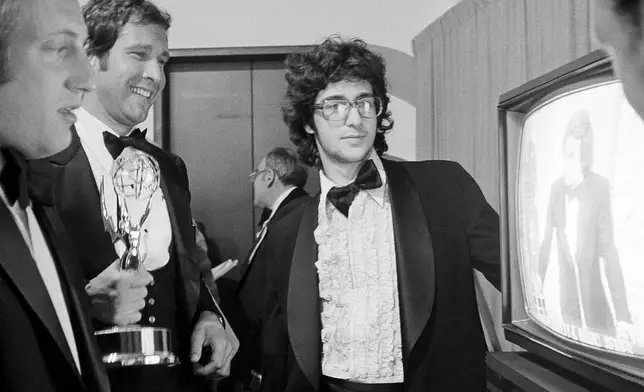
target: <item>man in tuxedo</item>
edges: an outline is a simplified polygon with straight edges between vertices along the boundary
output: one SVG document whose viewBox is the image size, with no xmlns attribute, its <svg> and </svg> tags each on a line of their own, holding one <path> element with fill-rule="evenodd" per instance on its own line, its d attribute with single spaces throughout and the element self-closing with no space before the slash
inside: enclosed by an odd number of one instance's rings
<svg viewBox="0 0 644 392">
<path fill-rule="evenodd" d="M 137 324 L 143 326 L 166 328 L 173 332 L 172 349 L 182 363 L 178 366 L 147 366 L 116 368 L 108 372 L 113 389 L 121 391 L 200 391 L 211 387 L 209 377 L 227 377 L 238 342 L 201 278 L 190 205 L 190 194 L 186 168 L 182 159 L 146 141 L 146 132 L 133 128 L 147 117 L 150 108 L 165 85 L 164 66 L 169 57 L 167 35 L 171 17 L 148 1 L 132 0 L 90 0 L 82 9 L 88 29 L 87 53 L 95 72 L 96 90 L 85 95 L 82 108 L 75 111 L 78 119 L 73 128 L 71 146 L 49 159 L 53 164 L 64 168 L 58 182 L 56 203 L 83 266 L 87 293 L 92 301 L 92 314 L 97 331 L 117 325 Z M 158 163 L 160 171 L 160 187 L 141 203 L 119 202 L 113 184 L 111 170 L 116 158 L 133 150 L 143 151 Z M 149 212 L 140 229 L 140 252 L 144 267 L 135 272 L 120 269 L 118 260 L 126 250 L 126 242 L 112 235 L 123 216 L 116 211 L 127 208 L 133 224 L 142 221 L 147 205 Z"/>
<path fill-rule="evenodd" d="M 287 94 L 282 113 L 302 161 L 320 168 L 320 196 L 279 221 L 268 234 L 256 262 L 266 263 L 262 347 L 263 391 L 409 391 L 485 391 L 485 356 L 486 346 L 477 308 L 472 268 L 480 270 L 495 287 L 500 287 L 499 219 L 470 175 L 457 163 L 445 161 L 395 162 L 380 158 L 387 149 L 384 133 L 393 127 L 387 94 L 384 61 L 361 41 L 332 37 L 307 52 L 292 54 L 287 60 Z"/>
<path fill-rule="evenodd" d="M 303 188 L 308 178 L 307 169 L 299 163 L 296 153 L 290 149 L 279 147 L 270 151 L 261 161 L 256 170 L 249 175 L 254 187 L 254 205 L 269 212 L 256 233 L 256 239 L 242 266 L 242 275 L 237 288 L 237 294 L 243 313 L 239 315 L 235 329 L 240 335 L 242 346 L 241 352 L 233 363 L 235 378 L 247 388 L 252 388 L 258 384 L 258 378 L 261 373 L 261 333 L 259 326 L 264 306 L 262 301 L 264 268 L 264 263 L 255 261 L 255 256 L 263 245 L 264 238 L 276 223 L 296 209 L 312 199 Z"/>
<path fill-rule="evenodd" d="M 4 392 L 81 392 L 86 391 L 109 392 L 109 382 L 97 349 L 90 320 L 87 316 L 89 304 L 83 290 L 82 272 L 74 255 L 68 252 L 69 244 L 53 204 L 51 188 L 54 184 L 56 173 L 47 170 L 41 159 L 65 148 L 71 137 L 69 128 L 74 122 L 72 110 L 80 105 L 83 94 L 91 89 L 91 70 L 83 49 L 86 29 L 76 0 L 0 0 L 0 389 Z"/>
<path fill-rule="evenodd" d="M 255 207 L 264 209 L 266 217 L 261 222 L 256 235 L 256 239 L 242 267 L 243 271 L 238 290 L 242 292 L 247 287 L 246 282 L 255 256 L 271 226 L 295 209 L 312 199 L 303 188 L 308 178 L 307 169 L 300 164 L 295 151 L 282 147 L 278 147 L 270 151 L 261 161 L 256 170 L 248 176 L 253 185 Z M 252 284 L 248 290 L 253 291 Z"/>
<path fill-rule="evenodd" d="M 569 325 L 592 330 L 597 333 L 610 336 L 619 336 L 628 339 L 632 334 L 633 326 L 628 304 L 624 279 L 617 249 L 615 245 L 609 180 L 592 171 L 593 159 L 593 134 L 588 112 L 582 109 L 573 115 L 564 134 L 563 148 L 564 158 L 564 174 L 552 184 L 546 218 L 546 227 L 539 254 L 539 275 L 542 283 L 549 265 L 553 240 L 556 239 L 556 254 L 558 259 L 560 304 L 563 322 Z M 602 262 L 604 267 L 609 293 L 605 292 L 602 282 Z M 613 320 L 610 303 L 615 311 L 617 325 Z"/>
</svg>

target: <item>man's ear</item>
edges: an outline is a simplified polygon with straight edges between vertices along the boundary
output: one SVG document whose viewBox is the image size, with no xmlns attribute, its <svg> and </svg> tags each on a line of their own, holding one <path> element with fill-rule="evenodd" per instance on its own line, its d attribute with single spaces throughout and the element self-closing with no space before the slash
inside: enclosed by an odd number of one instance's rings
<svg viewBox="0 0 644 392">
<path fill-rule="evenodd" d="M 308 124 L 304 126 L 305 132 L 309 134 L 313 135 L 315 134 L 315 130 L 309 125 Z"/>
<path fill-rule="evenodd" d="M 276 177 L 274 170 L 270 169 L 268 170 L 267 170 L 265 174 L 265 178 L 267 182 L 267 187 L 269 188 L 274 184 Z"/>
</svg>

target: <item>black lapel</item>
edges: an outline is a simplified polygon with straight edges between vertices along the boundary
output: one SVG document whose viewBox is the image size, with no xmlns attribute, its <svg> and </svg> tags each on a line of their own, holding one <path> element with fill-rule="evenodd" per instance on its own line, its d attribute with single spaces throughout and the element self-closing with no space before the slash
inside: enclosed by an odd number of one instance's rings
<svg viewBox="0 0 644 392">
<path fill-rule="evenodd" d="M 431 316 L 435 295 L 435 270 L 432 244 L 426 214 L 421 203 L 421 200 L 409 173 L 401 164 L 386 160 L 382 160 L 386 172 L 390 197 L 391 201 L 397 264 L 399 300 L 402 332 L 403 354 L 407 369 L 409 356 Z"/>
<path fill-rule="evenodd" d="M 287 304 L 287 322 L 289 338 L 297 363 L 316 391 L 319 389 L 321 369 L 321 342 L 320 335 L 321 327 L 317 270 L 315 264 L 317 257 L 317 247 L 313 233 L 318 223 L 318 217 L 317 210 L 319 202 L 319 197 L 306 205 L 299 228 L 294 250 L 288 285 Z"/>
<path fill-rule="evenodd" d="M 0 222 L 2 234 L 3 246 L 0 246 L 0 265 L 22 294 L 27 303 L 49 332 L 69 365 L 81 379 L 71 353 L 54 307 L 41 275 L 28 247 L 11 213 L 4 202 L 0 199 Z M 42 227 L 44 233 L 47 227 Z M 55 248 L 50 245 L 51 250 Z"/>
<path fill-rule="evenodd" d="M 85 278 L 92 279 L 105 269 L 118 258 L 110 235 L 106 232 L 101 213 L 100 196 L 88 158 L 74 127 L 72 127 L 73 140 L 70 146 L 65 150 L 49 158 L 54 165 L 63 166 L 63 171 L 56 186 L 56 206 L 65 225 L 67 234 L 74 247 L 76 254 L 80 259 Z"/>
<path fill-rule="evenodd" d="M 82 371 L 82 377 L 89 390 L 109 391 L 109 381 L 94 339 L 93 330 L 89 317 L 90 311 L 87 298 L 82 290 L 84 280 L 80 269 L 80 265 L 74 254 L 70 252 L 71 248 L 63 224 L 54 208 L 34 204 L 34 212 L 39 218 L 43 232 L 49 244 L 57 244 L 50 247 L 52 255 L 56 263 L 62 287 L 66 295 L 65 297 L 73 328 Z"/>
</svg>

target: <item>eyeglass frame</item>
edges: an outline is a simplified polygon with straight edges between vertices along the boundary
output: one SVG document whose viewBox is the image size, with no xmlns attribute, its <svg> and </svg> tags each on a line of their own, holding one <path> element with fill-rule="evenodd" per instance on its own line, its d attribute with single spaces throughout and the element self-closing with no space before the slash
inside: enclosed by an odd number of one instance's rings
<svg viewBox="0 0 644 392">
<path fill-rule="evenodd" d="M 268 168 L 266 168 L 262 170 L 255 170 L 248 175 L 248 179 L 252 182 L 254 183 L 257 177 L 261 174 L 265 172 L 272 171 L 272 169 Z"/>
<path fill-rule="evenodd" d="M 320 110 L 324 119 L 328 121 L 345 121 L 348 117 L 352 109 L 355 108 L 360 116 L 361 118 L 370 119 L 378 118 L 382 114 L 383 110 L 382 99 L 375 95 L 370 95 L 361 97 L 355 100 L 343 99 L 334 98 L 324 99 L 320 102 L 316 104 L 311 105 L 312 109 L 316 110 Z M 324 112 L 324 105 L 328 102 L 347 102 L 349 106 L 345 116 L 341 119 L 333 120 L 329 119 L 327 115 Z M 364 116 L 360 111 L 357 103 L 366 99 L 374 99 L 374 103 L 379 108 L 378 112 L 375 116 L 371 117 Z"/>
</svg>

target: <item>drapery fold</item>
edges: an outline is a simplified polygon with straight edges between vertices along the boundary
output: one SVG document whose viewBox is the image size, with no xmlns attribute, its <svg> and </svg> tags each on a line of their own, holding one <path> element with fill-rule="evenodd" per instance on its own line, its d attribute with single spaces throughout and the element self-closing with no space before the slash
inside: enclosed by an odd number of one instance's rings
<svg viewBox="0 0 644 392">
<path fill-rule="evenodd" d="M 532 79 L 589 53 L 596 48 L 591 39 L 590 7 L 588 0 L 463 0 L 416 36 L 413 41 L 417 80 L 417 159 L 446 159 L 458 161 L 470 172 L 480 185 L 488 201 L 498 212 L 499 200 L 498 122 L 496 109 L 500 95 Z M 478 279 L 488 306 L 495 320 L 496 337 L 502 337 L 500 325 L 501 296 L 479 275 Z M 507 349 L 512 346 L 500 339 L 502 348 Z"/>
</svg>

